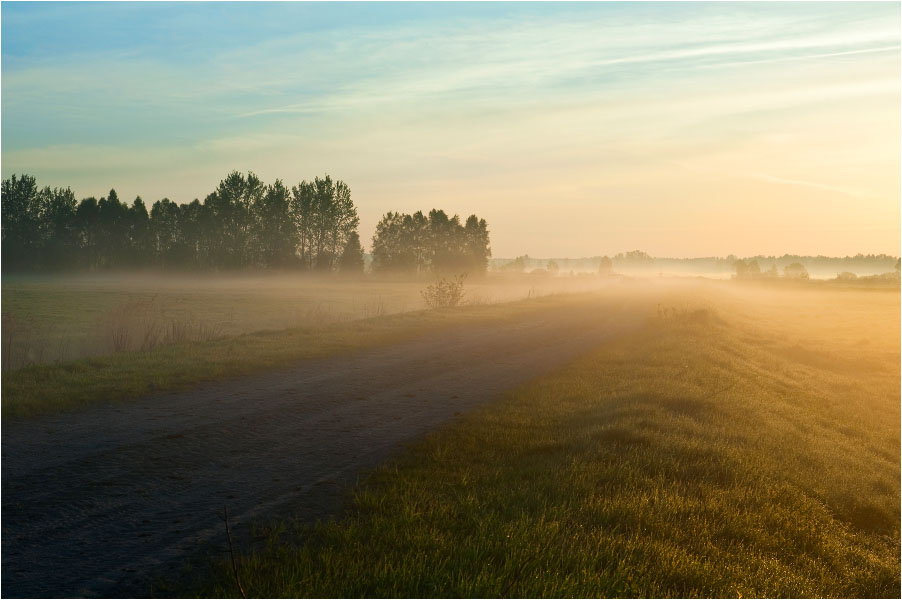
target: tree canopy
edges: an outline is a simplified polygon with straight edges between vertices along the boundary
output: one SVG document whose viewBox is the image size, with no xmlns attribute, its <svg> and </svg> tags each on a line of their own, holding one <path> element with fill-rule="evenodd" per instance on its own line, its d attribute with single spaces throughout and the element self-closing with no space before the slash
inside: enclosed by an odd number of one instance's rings
<svg viewBox="0 0 902 600">
<path fill-rule="evenodd" d="M 326 271 L 357 268 L 362 265 L 362 252 L 357 234 L 359 219 L 348 185 L 327 175 L 304 181 L 289 189 L 279 180 L 267 185 L 253 173 L 230 172 L 204 200 L 180 205 L 164 197 L 148 208 L 139 196 L 130 206 L 120 200 L 114 189 L 101 199 L 90 197 L 77 202 L 70 188 L 38 188 L 34 177 L 14 175 L 2 182 L 2 247 L 4 271 L 154 267 L 203 269 L 280 268 Z M 345 261 L 344 252 L 352 252 Z"/>
<path fill-rule="evenodd" d="M 485 220 L 472 215 L 462 225 L 458 215 L 450 217 L 442 210 L 432 209 L 426 217 L 420 210 L 412 215 L 393 212 L 386 213 L 377 225 L 373 241 L 373 271 L 387 273 L 422 274 L 428 272 L 437 274 L 460 273 L 485 274 L 491 253 L 487 225 Z"/>
<path fill-rule="evenodd" d="M 323 272 L 361 273 L 364 268 L 364 252 L 358 231 L 359 217 L 348 185 L 327 175 L 289 187 L 278 179 L 268 185 L 253 173 L 232 171 L 203 199 L 181 204 L 164 197 L 148 207 L 140 196 L 129 205 L 121 200 L 114 189 L 100 199 L 89 197 L 78 202 L 71 188 L 39 188 L 34 177 L 14 175 L 2 182 L 2 271 L 129 269 L 134 268 L 227 270 L 255 268 L 273 268 Z M 434 209 L 425 216 L 421 211 L 412 215 L 388 212 L 378 224 L 373 242 L 374 270 L 383 272 L 420 273 L 485 273 L 491 255 L 486 221 L 471 215 L 463 224 L 457 215 L 450 217 L 442 210 Z"/>
</svg>

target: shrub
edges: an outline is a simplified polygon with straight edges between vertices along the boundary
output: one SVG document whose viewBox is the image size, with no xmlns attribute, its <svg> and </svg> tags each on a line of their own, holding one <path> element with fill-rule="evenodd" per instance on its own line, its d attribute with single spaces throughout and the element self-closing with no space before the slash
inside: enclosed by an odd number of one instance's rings
<svg viewBox="0 0 902 600">
<path fill-rule="evenodd" d="M 421 291 L 421 295 L 427 306 L 431 309 L 458 306 L 462 301 L 465 295 L 464 288 L 464 281 L 466 278 L 466 273 L 449 279 L 443 277 L 435 283 L 431 284 Z"/>
</svg>

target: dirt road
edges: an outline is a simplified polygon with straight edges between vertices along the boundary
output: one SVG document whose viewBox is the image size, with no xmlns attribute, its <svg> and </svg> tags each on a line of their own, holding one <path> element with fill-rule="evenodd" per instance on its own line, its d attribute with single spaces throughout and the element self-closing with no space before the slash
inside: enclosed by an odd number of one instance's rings
<svg viewBox="0 0 902 600">
<path fill-rule="evenodd" d="M 113 596 L 148 595 L 147 576 L 178 565 L 202 544 L 223 537 L 222 508 L 227 505 L 236 528 L 255 519 L 281 515 L 320 516 L 337 507 L 344 488 L 407 442 L 535 376 L 551 370 L 639 324 L 640 310 L 587 303 L 550 310 L 512 322 L 458 328 L 396 345 L 363 351 L 352 355 L 304 362 L 289 370 L 214 384 L 188 392 L 162 395 L 120 405 L 100 407 L 72 415 L 22 420 L 4 419 L 2 427 L 2 593 L 4 597 Z"/>
</svg>

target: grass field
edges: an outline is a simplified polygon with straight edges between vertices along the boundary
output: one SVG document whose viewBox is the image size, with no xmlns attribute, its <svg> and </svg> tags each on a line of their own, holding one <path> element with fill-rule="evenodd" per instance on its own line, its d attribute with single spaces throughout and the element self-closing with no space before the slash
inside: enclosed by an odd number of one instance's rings
<svg viewBox="0 0 902 600">
<path fill-rule="evenodd" d="M 541 379 L 431 435 L 357 486 L 339 518 L 311 526 L 290 522 L 259 525 L 255 545 L 237 549 L 240 578 L 249 595 L 280 597 L 514 597 L 689 596 L 898 597 L 900 593 L 900 360 L 898 291 L 775 291 L 733 286 L 697 291 L 683 288 L 661 291 L 659 310 L 640 334 L 616 341 L 553 375 Z M 202 570 L 161 593 L 235 596 L 238 590 L 225 560 L 208 573 Z"/>
<path fill-rule="evenodd" d="M 151 276 L 116 274 L 108 275 L 28 276 L 2 278 L 2 369 L 8 371 L 31 365 L 65 362 L 85 357 L 107 355 L 114 352 L 149 350 L 180 342 L 205 341 L 264 331 L 276 331 L 294 328 L 316 328 L 425 308 L 420 292 L 430 281 L 350 280 L 297 275 L 242 275 L 216 276 L 211 274 Z M 491 304 L 557 293 L 585 291 L 600 286 L 597 278 L 497 277 L 467 281 L 465 303 L 471 305 Z"/>
<path fill-rule="evenodd" d="M 401 341 L 456 326 L 469 326 L 518 318 L 550 308 L 564 310 L 572 303 L 587 302 L 585 293 L 555 296 L 544 296 L 502 304 L 473 305 L 437 310 L 422 310 L 318 326 L 299 327 L 164 345 L 145 351 L 122 352 L 52 364 L 36 365 L 6 372 L 2 376 L 2 415 L 24 417 L 76 409 L 89 405 L 122 401 L 154 393 L 188 388 L 204 382 L 282 368 L 302 359 L 319 358 Z M 616 296 L 626 292 L 611 291 Z"/>
</svg>

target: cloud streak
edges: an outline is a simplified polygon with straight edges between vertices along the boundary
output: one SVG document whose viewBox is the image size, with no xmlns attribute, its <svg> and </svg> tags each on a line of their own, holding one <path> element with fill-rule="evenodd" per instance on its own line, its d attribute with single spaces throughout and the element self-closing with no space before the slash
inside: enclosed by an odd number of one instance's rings
<svg viewBox="0 0 902 600">
<path fill-rule="evenodd" d="M 143 170 L 147 197 L 201 197 L 229 169 L 250 169 L 294 180 L 324 168 L 349 180 L 375 207 L 387 201 L 414 204 L 424 195 L 437 202 L 483 191 L 481 212 L 501 220 L 515 197 L 542 205 L 534 190 L 592 205 L 617 205 L 623 228 L 642 215 L 621 207 L 621 198 L 640 198 L 644 209 L 679 218 L 667 203 L 672 163 L 702 165 L 695 179 L 677 178 L 696 195 L 690 206 L 707 206 L 716 181 L 730 187 L 740 212 L 753 200 L 740 187 L 755 182 L 807 194 L 855 193 L 876 222 L 893 216 L 899 184 L 887 165 L 898 164 L 900 40 L 897 5 L 794 4 L 552 5 L 268 5 L 224 5 L 219 15 L 208 5 L 3 7 L 3 174 L 39 171 L 51 184 L 81 184 L 89 194 L 110 189 L 111 180 Z M 363 207 L 364 227 L 371 225 L 379 209 Z M 516 241 L 499 242 L 498 251 L 517 253 Z M 65 37 L 72 21 L 83 32 L 77 39 Z M 185 175 L 176 181 L 166 177 L 176 163 Z"/>
</svg>

